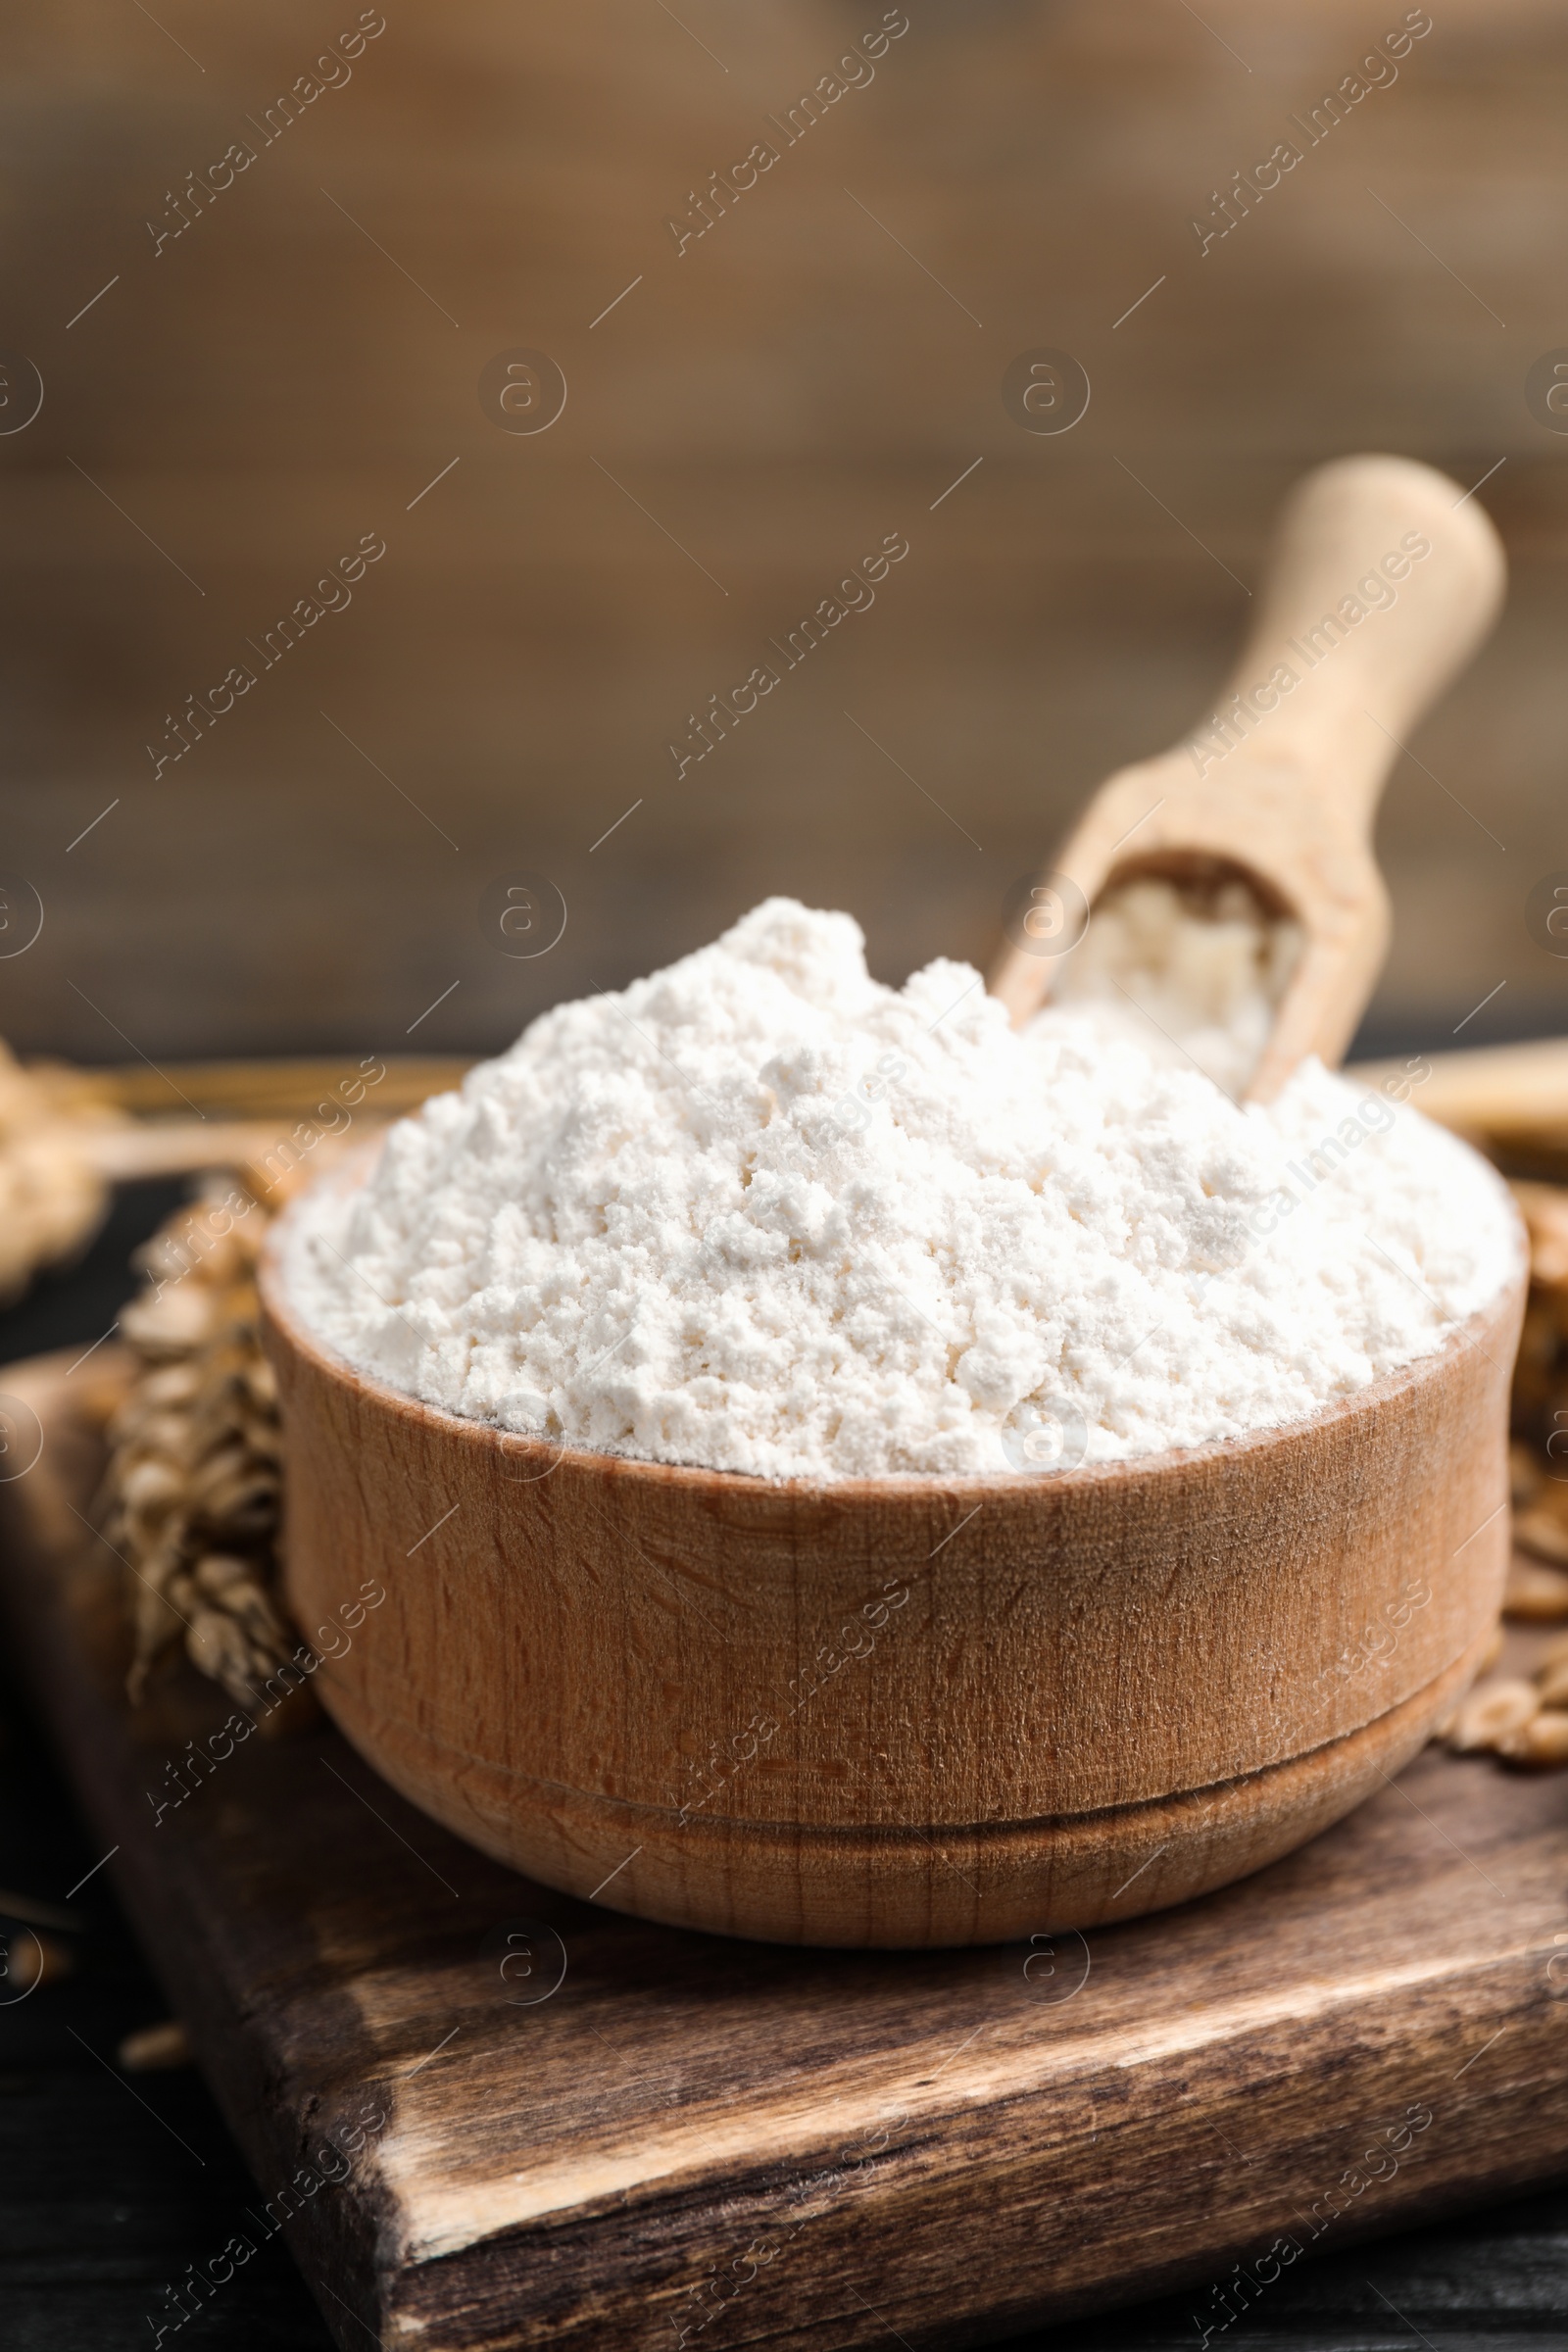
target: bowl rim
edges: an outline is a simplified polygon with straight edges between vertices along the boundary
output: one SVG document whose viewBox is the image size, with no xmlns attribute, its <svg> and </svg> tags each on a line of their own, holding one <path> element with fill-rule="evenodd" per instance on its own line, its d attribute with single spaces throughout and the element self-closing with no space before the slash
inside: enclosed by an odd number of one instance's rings
<svg viewBox="0 0 1568 2352">
<path fill-rule="evenodd" d="M 283 1257 L 304 1203 L 325 1185 L 347 1186 L 369 1158 L 356 1153 L 294 1196 L 271 1222 L 258 1258 L 257 1283 L 264 1320 L 317 1371 L 397 1418 L 442 1432 L 453 1441 L 514 1460 L 549 1464 L 521 1484 L 541 1484 L 563 1465 L 636 1486 L 730 1493 L 736 1499 L 786 1498 L 794 1502 L 875 1505 L 948 1498 L 1069 1495 L 1184 1476 L 1210 1464 L 1230 1463 L 1370 1413 L 1377 1407 L 1446 1370 L 1462 1353 L 1507 1324 L 1522 1309 L 1529 1279 L 1528 1241 L 1521 1214 L 1504 1187 L 1521 1257 L 1513 1277 L 1436 1348 L 1308 1415 L 1202 1444 L 1054 1472 L 884 1473 L 826 1480 L 723 1470 L 553 1443 L 434 1405 L 361 1370 L 310 1326 L 289 1296 Z"/>
</svg>

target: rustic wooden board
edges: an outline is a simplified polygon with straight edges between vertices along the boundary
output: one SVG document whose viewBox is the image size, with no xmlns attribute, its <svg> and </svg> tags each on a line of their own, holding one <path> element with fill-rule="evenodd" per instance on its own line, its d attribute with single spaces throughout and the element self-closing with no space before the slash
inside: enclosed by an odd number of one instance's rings
<svg viewBox="0 0 1568 2352">
<path fill-rule="evenodd" d="M 280 2226 L 341 2341 L 438 2351 L 544 2344 L 852 2345 L 995 2339 L 1029 2323 L 1189 2285 L 1201 2328 L 1224 2318 L 1216 2290 L 1240 2261 L 1266 2299 L 1279 2237 L 1325 2248 L 1546 2176 L 1568 2164 L 1567 1780 L 1527 1780 L 1430 1754 L 1346 1824 L 1248 1884 L 1123 1928 L 973 1952 L 854 1955 L 760 1947 L 650 1928 L 540 1888 L 472 1853 L 402 1803 L 328 1731 L 240 1743 L 186 1801 L 154 1814 L 188 1740 L 206 1745 L 228 1710 L 183 1670 L 132 1720 L 120 1691 L 126 1650 L 114 1557 L 83 1522 L 101 1462 L 82 1385 L 106 1380 L 103 1350 L 68 1380 L 65 1356 L 9 1368 L 0 1389 L 30 1400 L 47 1434 L 38 1465 L 4 1489 L 4 1594 L 30 1673 L 135 1919 L 261 2183 L 208 2262 L 212 2298 L 244 2295 L 244 2248 Z"/>
</svg>

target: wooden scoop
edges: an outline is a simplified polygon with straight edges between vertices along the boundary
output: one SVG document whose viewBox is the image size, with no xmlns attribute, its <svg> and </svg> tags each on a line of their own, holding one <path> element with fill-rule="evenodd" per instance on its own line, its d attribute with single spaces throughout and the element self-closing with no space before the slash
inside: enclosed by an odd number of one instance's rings
<svg viewBox="0 0 1568 2352">
<path fill-rule="evenodd" d="M 1496 532 L 1482 509 L 1444 474 L 1408 460 L 1367 455 L 1331 463 L 1303 478 L 1281 514 L 1251 631 L 1212 715 L 1165 755 L 1121 770 L 1102 784 L 1049 873 L 1031 889 L 989 982 L 1019 1027 L 1041 1007 L 1105 889 L 1146 873 L 1204 882 L 1237 876 L 1249 882 L 1267 913 L 1298 923 L 1305 942 L 1246 1096 L 1269 1102 L 1307 1054 L 1336 1065 L 1348 1047 L 1381 968 L 1390 930 L 1389 899 L 1369 847 L 1380 789 L 1406 736 L 1485 636 L 1500 608 L 1506 564 Z"/>
</svg>

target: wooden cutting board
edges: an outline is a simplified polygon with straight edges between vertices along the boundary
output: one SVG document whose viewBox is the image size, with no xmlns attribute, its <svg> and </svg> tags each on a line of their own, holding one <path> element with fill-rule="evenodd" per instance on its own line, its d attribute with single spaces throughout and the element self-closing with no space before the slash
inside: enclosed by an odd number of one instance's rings
<svg viewBox="0 0 1568 2352">
<path fill-rule="evenodd" d="M 90 1406 L 119 1371 L 105 1349 L 73 1375 L 64 1355 L 0 1370 L 0 1390 L 30 1401 L 47 1435 L 38 1465 L 0 1490 L 4 1595 L 18 1646 L 128 1907 L 260 2184 L 208 2259 L 206 2288 L 172 2279 L 153 2327 L 200 2301 L 243 2296 L 246 2249 L 280 2228 L 343 2345 L 496 2352 L 510 2346 L 919 2345 L 998 2338 L 1032 2323 L 1185 2286 L 1200 2342 L 1315 2244 L 1325 2249 L 1544 2178 L 1568 2158 L 1568 1776 L 1529 1779 L 1431 1751 L 1349 1821 L 1244 1886 L 1124 1927 L 957 1954 L 812 1954 L 655 1929 L 532 1885 L 466 1849 L 402 1802 L 328 1730 L 232 1744 L 225 1699 L 182 1667 L 133 1718 L 122 1693 L 127 1651 L 116 1558 L 87 1523 L 103 1456 Z M 186 1742 L 219 1758 L 204 1778 Z"/>
</svg>

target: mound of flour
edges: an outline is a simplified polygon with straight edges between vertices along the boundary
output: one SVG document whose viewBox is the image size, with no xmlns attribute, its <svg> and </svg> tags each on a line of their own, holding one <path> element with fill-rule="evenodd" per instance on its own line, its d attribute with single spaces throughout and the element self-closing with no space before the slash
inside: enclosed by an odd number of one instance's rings
<svg viewBox="0 0 1568 2352">
<path fill-rule="evenodd" d="M 535 1020 L 514 1048 L 394 1128 L 363 1188 L 318 1187 L 295 1211 L 284 1274 L 298 1313 L 321 1340 L 370 1376 L 450 1411 L 585 1447 L 773 1477 L 990 1473 L 1129 1457 L 1253 1431 L 1302 1416 L 1431 1350 L 1516 1273 L 1516 1226 L 1504 1188 L 1480 1158 L 1411 1110 L 1308 1064 L 1270 1109 L 1240 1108 L 1196 1069 L 1163 1066 L 1086 1008 L 1050 1009 L 1018 1036 L 970 967 L 939 959 L 896 991 L 869 978 L 856 922 L 775 898 L 707 948 L 622 992 L 562 1005 Z"/>
</svg>

